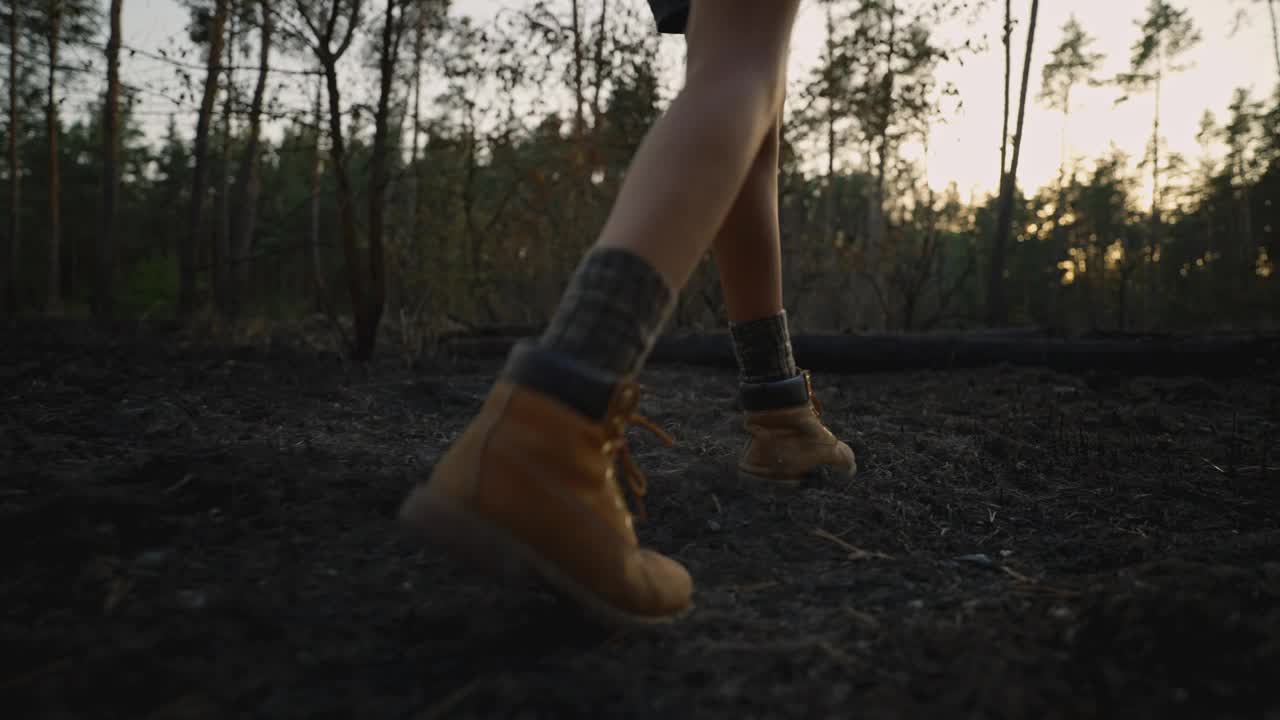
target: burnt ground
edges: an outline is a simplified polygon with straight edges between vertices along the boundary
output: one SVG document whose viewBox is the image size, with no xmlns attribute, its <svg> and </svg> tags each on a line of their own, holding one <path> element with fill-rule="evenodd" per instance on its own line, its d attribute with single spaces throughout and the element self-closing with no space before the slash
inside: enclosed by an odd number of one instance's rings
<svg viewBox="0 0 1280 720">
<path fill-rule="evenodd" d="M 582 625 L 569 609 L 536 592 L 501 589 L 452 569 L 439 554 L 413 546 L 390 523 L 399 500 L 476 411 L 498 365 L 496 360 L 411 372 L 389 352 L 373 368 L 347 368 L 337 356 L 298 344 L 216 347 L 161 333 L 105 337 L 76 325 L 7 330 L 0 334 L 0 584 L 0 707 L 12 718 L 869 717 L 943 718 L 1196 717 L 1280 719 L 1280 375 L 1229 379 L 1072 376 L 1015 368 L 817 377 L 829 424 L 855 447 L 862 468 L 858 478 L 784 493 L 740 486 L 731 467 L 741 444 L 730 373 L 690 367 L 653 367 L 642 410 L 680 440 L 667 450 L 638 432 L 633 443 L 652 487 L 641 540 L 686 562 L 697 580 L 697 610 L 686 622 L 652 632 L 608 633 Z"/>
</svg>

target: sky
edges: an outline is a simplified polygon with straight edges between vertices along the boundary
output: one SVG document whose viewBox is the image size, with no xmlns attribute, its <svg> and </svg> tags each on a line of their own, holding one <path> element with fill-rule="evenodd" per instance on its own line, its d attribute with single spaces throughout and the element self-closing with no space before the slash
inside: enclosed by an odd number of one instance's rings
<svg viewBox="0 0 1280 720">
<path fill-rule="evenodd" d="M 1162 130 L 1167 150 L 1196 157 L 1200 149 L 1195 137 L 1205 109 L 1223 118 L 1235 87 L 1251 88 L 1255 97 L 1269 97 L 1278 79 L 1265 4 L 1243 0 L 1181 0 L 1202 32 L 1204 42 L 1184 58 L 1191 67 L 1167 81 L 1162 104 Z M 954 182 L 965 196 L 991 192 L 997 183 L 1003 84 L 1003 52 L 999 42 L 1002 3 L 994 2 L 975 24 L 945 28 L 945 40 L 986 37 L 990 49 L 941 66 L 938 77 L 955 84 L 964 107 L 947 115 L 931 135 L 927 165 L 929 183 L 938 190 Z M 1039 187 L 1055 180 L 1063 151 L 1062 115 L 1035 102 L 1040 86 L 1040 69 L 1060 39 L 1062 25 L 1073 12 L 1096 43 L 1093 49 L 1107 56 L 1100 75 L 1112 76 L 1126 69 L 1147 0 L 1045 0 L 1041 5 L 1033 57 L 1019 179 L 1025 187 Z M 1066 141 L 1071 155 L 1090 159 L 1115 147 L 1140 157 L 1148 143 L 1155 106 L 1153 95 L 1134 96 L 1126 103 L 1115 105 L 1119 89 L 1085 87 L 1075 94 Z M 125 46 L 150 51 L 182 46 L 187 14 L 175 0 L 130 0 L 124 4 L 123 29 Z M 148 133 L 156 134 L 164 127 L 166 109 L 172 107 L 159 93 L 175 94 L 164 85 L 173 70 L 138 55 L 123 61 L 122 79 L 158 89 L 143 99 Z M 815 1 L 804 1 L 797 21 L 789 70 L 793 79 L 803 78 L 816 64 L 824 41 L 824 13 Z M 466 12 L 484 23 L 503 7 L 522 4 L 517 0 L 454 0 L 455 12 Z M 1030 0 L 1014 0 L 1015 21 L 1014 72 L 1015 103 Z M 664 39 L 664 52 L 679 56 L 682 39 Z M 1244 10 L 1248 21 L 1237 28 L 1237 14 Z M 672 87 L 679 86 L 673 67 Z M 187 59 L 199 62 L 194 52 Z"/>
</svg>

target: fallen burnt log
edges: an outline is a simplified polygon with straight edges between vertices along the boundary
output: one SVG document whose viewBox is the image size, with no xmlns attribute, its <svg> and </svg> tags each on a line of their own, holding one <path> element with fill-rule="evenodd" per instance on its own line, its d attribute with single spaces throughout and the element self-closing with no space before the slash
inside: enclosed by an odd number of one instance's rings
<svg viewBox="0 0 1280 720">
<path fill-rule="evenodd" d="M 928 369 L 941 370 L 1001 365 L 1036 366 L 1071 373 L 1095 371 L 1137 375 L 1190 375 L 1229 376 L 1280 370 L 1280 338 L 1226 335 L 1194 336 L 1129 336 L 1057 337 L 1026 331 L 980 331 L 969 333 L 825 335 L 799 335 L 792 339 L 798 365 L 815 371 L 849 373 Z M 691 364 L 728 368 L 736 367 L 729 335 L 721 333 L 662 337 L 656 345 L 650 362 Z M 517 337 L 456 337 L 446 343 L 450 353 L 467 357 L 496 357 L 505 354 Z"/>
</svg>

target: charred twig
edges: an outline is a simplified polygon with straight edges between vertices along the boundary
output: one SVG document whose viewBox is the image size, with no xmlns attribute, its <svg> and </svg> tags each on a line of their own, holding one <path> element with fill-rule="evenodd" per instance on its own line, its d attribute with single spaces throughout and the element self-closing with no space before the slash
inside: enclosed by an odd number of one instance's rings
<svg viewBox="0 0 1280 720">
<path fill-rule="evenodd" d="M 815 529 L 812 533 L 816 536 L 829 541 L 848 551 L 847 559 L 852 560 L 878 559 L 889 560 L 893 560 L 893 556 L 877 551 L 869 551 L 851 544 L 839 537 L 823 529 Z"/>
<path fill-rule="evenodd" d="M 844 610 L 848 614 L 855 620 L 873 630 L 880 628 L 880 621 L 871 614 L 867 612 L 851 607 L 845 607 Z"/>
<path fill-rule="evenodd" d="M 1018 571 L 1007 565 L 998 565 L 999 569 L 1004 573 L 1015 580 L 1015 589 L 1019 592 L 1045 594 L 1063 598 L 1071 598 L 1078 597 L 1080 593 L 1073 590 L 1059 588 L 1042 584 L 1037 580 Z"/>
<path fill-rule="evenodd" d="M 1007 565 L 999 565 L 999 569 L 1003 572 L 1021 583 L 1032 585 L 1038 584 L 1036 580 L 1014 569 Z"/>
<path fill-rule="evenodd" d="M 736 585 L 729 588 L 732 592 L 743 593 L 755 592 L 761 590 L 770 589 L 779 585 L 777 581 L 767 581 L 745 585 Z"/>
<path fill-rule="evenodd" d="M 457 689 L 418 715 L 420 720 L 434 720 L 448 716 L 454 708 L 464 700 L 478 688 L 481 678 L 476 678 Z"/>
<path fill-rule="evenodd" d="M 1229 475 L 1228 471 L 1224 469 L 1207 458 L 1201 458 L 1204 463 L 1214 470 L 1221 474 L 1225 475 Z"/>
</svg>

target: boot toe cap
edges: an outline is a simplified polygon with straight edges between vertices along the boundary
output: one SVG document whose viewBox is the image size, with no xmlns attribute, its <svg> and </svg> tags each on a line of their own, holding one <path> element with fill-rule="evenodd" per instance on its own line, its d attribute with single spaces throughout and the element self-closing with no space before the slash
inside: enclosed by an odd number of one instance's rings
<svg viewBox="0 0 1280 720">
<path fill-rule="evenodd" d="M 856 456 L 850 447 L 845 442 L 839 442 L 836 447 L 836 451 L 839 461 L 835 466 L 841 469 L 850 477 L 855 476 L 857 469 Z"/>
<path fill-rule="evenodd" d="M 649 549 L 639 549 L 639 557 L 647 582 L 648 589 L 643 595 L 643 607 L 633 608 L 635 612 L 656 617 L 677 617 L 692 607 L 693 583 L 690 573 L 682 564 L 675 560 Z"/>
</svg>

